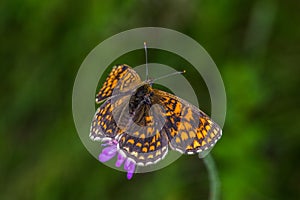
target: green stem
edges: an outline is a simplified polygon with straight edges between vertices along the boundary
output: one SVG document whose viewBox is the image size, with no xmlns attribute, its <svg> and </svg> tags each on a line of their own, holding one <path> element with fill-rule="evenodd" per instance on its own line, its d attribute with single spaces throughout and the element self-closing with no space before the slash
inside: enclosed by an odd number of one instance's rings
<svg viewBox="0 0 300 200">
<path fill-rule="evenodd" d="M 210 200 L 218 200 L 219 198 L 220 183 L 216 167 L 213 159 L 211 155 L 209 154 L 204 158 L 203 159 L 208 171 L 208 173 L 210 184 Z"/>
</svg>

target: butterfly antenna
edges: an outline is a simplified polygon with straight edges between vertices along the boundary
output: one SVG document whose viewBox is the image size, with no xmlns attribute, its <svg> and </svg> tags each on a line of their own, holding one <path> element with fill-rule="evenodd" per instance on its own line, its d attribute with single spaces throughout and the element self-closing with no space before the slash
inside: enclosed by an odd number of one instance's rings
<svg viewBox="0 0 300 200">
<path fill-rule="evenodd" d="M 148 62 L 147 49 L 147 44 L 148 43 L 144 42 L 145 55 L 146 65 L 146 80 L 148 80 L 149 76 L 148 66 Z"/>
<path fill-rule="evenodd" d="M 151 81 L 152 83 L 158 80 L 172 76 L 179 74 L 182 74 L 186 72 L 185 70 L 181 71 L 177 71 L 163 76 L 157 78 Z"/>
</svg>

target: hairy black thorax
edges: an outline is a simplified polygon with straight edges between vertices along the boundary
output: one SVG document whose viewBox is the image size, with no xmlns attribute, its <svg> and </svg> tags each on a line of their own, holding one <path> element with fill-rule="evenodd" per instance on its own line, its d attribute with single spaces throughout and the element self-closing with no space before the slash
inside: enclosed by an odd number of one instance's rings
<svg viewBox="0 0 300 200">
<path fill-rule="evenodd" d="M 132 117 L 133 121 L 137 124 L 141 126 L 147 126 L 150 121 L 149 120 L 149 113 L 150 109 L 154 102 L 153 101 L 153 96 L 154 94 L 150 85 L 151 84 L 145 84 L 136 89 L 136 90 L 131 97 L 129 101 L 129 113 Z"/>
</svg>

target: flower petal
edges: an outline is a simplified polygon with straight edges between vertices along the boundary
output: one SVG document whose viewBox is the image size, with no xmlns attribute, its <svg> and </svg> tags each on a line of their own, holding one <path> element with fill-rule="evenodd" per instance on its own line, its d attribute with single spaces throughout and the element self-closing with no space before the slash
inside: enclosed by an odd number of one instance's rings
<svg viewBox="0 0 300 200">
<path fill-rule="evenodd" d="M 127 174 L 127 179 L 129 180 L 133 177 L 133 173 L 129 172 Z"/>
<path fill-rule="evenodd" d="M 127 179 L 130 180 L 133 176 L 135 169 L 135 165 L 133 162 L 133 164 L 129 166 L 128 172 L 127 175 Z"/>
<path fill-rule="evenodd" d="M 123 163 L 125 161 L 126 157 L 125 157 L 120 153 L 119 152 L 115 166 L 118 167 L 120 167 Z"/>
<path fill-rule="evenodd" d="M 128 179 L 130 180 L 133 176 L 135 169 L 135 163 L 129 159 L 127 159 L 124 165 L 124 168 L 127 172 L 127 179 Z"/>
<path fill-rule="evenodd" d="M 110 146 L 103 149 L 99 156 L 99 161 L 104 162 L 108 161 L 109 160 L 115 156 L 117 151 L 117 147 L 113 145 L 114 146 Z"/>
<path fill-rule="evenodd" d="M 111 154 L 115 155 L 117 151 L 117 147 L 115 145 L 111 145 L 113 146 L 105 147 L 102 151 L 102 153 L 108 155 L 113 155 Z"/>
<path fill-rule="evenodd" d="M 127 159 L 124 164 L 124 170 L 127 171 L 128 171 L 128 168 L 131 163 L 132 162 L 128 159 Z"/>
</svg>

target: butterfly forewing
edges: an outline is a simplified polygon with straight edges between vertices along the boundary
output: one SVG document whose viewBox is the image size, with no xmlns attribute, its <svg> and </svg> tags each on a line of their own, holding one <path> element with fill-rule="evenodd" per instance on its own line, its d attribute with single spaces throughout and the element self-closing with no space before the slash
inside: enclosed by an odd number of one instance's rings
<svg viewBox="0 0 300 200">
<path fill-rule="evenodd" d="M 221 130 L 219 126 L 214 122 L 210 118 L 210 117 L 196 107 L 184 100 L 178 97 L 163 91 L 154 89 L 155 96 L 153 98 L 161 104 L 165 109 L 165 113 L 164 113 L 166 121 L 164 127 L 166 133 L 168 138 L 170 147 L 182 153 L 191 154 L 197 153 L 212 147 L 221 136 Z"/>
<path fill-rule="evenodd" d="M 127 65 L 123 64 L 125 65 L 120 65 L 114 66 L 103 85 L 99 92 L 96 96 L 96 103 L 100 103 L 109 97 L 110 97 L 115 94 L 123 93 L 132 90 L 135 86 L 142 82 L 139 76 L 132 68 Z"/>
</svg>

